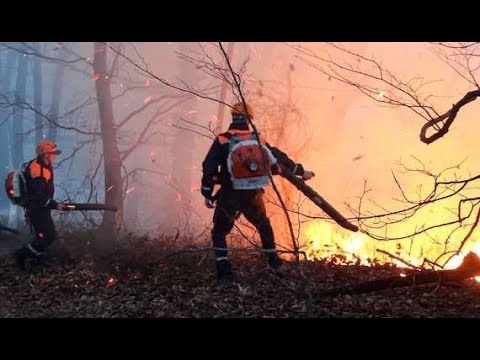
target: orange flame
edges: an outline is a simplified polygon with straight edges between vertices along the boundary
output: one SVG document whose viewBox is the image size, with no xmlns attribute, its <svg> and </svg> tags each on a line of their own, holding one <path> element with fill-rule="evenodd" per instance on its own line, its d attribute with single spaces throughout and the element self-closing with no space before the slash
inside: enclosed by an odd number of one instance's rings
<svg viewBox="0 0 480 360">
<path fill-rule="evenodd" d="M 434 260 L 444 253 L 444 245 L 432 244 L 424 241 L 420 241 L 409 243 L 407 247 L 404 241 L 378 241 L 369 237 L 362 233 L 351 233 L 327 223 L 321 222 L 311 223 L 303 232 L 303 237 L 307 242 L 305 251 L 308 260 L 322 259 L 324 260 L 341 258 L 343 264 L 358 262 L 363 265 L 370 266 L 375 262 L 380 263 L 392 263 L 401 268 L 408 268 L 408 266 L 400 261 L 378 250 L 382 250 L 400 258 L 414 266 L 420 267 L 425 265 L 424 259 Z M 466 244 L 460 254 L 453 257 L 444 265 L 443 269 L 447 270 L 456 268 L 462 263 L 464 258 L 469 252 L 473 252 L 480 256 L 480 242 L 473 241 Z M 458 242 L 451 238 L 452 250 Z M 480 276 L 474 278 L 480 282 Z M 407 275 L 403 274 L 399 275 L 403 277 Z"/>
</svg>

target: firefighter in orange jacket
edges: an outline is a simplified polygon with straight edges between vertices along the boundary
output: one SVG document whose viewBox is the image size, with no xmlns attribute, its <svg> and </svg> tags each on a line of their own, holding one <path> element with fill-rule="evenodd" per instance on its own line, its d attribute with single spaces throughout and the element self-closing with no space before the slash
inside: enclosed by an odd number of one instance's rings
<svg viewBox="0 0 480 360">
<path fill-rule="evenodd" d="M 15 259 L 19 268 L 25 270 L 25 262 L 28 257 L 37 258 L 42 254 L 55 239 L 55 227 L 51 215 L 51 210 L 54 209 L 61 211 L 67 211 L 67 206 L 54 200 L 54 178 L 52 166 L 55 160 L 57 155 L 61 153 L 56 144 L 49 141 L 42 141 L 36 146 L 37 157 L 29 163 L 26 178 L 27 190 L 29 202 L 25 209 L 25 215 L 27 220 L 30 224 L 35 239 L 30 243 L 24 246 L 15 252 Z"/>
<path fill-rule="evenodd" d="M 262 163 L 266 160 L 271 167 L 279 170 L 278 163 L 286 167 L 305 180 L 309 180 L 314 176 L 313 172 L 305 170 L 302 165 L 294 162 L 284 153 L 277 148 L 270 146 L 261 136 L 262 149 L 258 146 L 258 142 L 249 125 L 249 118 L 253 120 L 253 110 L 247 103 L 246 110 L 243 103 L 237 103 L 232 108 L 232 121 L 227 132 L 219 135 L 213 143 L 202 164 L 203 175 L 201 192 L 205 199 L 205 203 L 208 208 L 215 208 L 213 219 L 212 239 L 215 250 L 217 279 L 231 281 L 233 277 L 230 261 L 227 256 L 227 250 L 226 237 L 232 230 L 237 213 L 242 213 L 249 222 L 257 228 L 268 263 L 273 269 L 278 270 L 281 266 L 282 262 L 276 251 L 273 229 L 267 216 L 263 198 L 264 188 L 269 182 L 268 173 L 262 172 L 262 168 L 267 171 Z M 213 188 L 216 183 L 221 183 L 221 188 L 213 198 Z M 240 150 L 235 155 L 236 148 L 240 143 L 245 144 L 243 154 Z"/>
</svg>

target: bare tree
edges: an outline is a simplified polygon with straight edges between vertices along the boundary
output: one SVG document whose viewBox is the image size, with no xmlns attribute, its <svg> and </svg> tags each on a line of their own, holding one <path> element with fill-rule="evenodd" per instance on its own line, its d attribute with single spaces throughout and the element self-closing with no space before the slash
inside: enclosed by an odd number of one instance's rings
<svg viewBox="0 0 480 360">
<path fill-rule="evenodd" d="M 430 144 L 447 134 L 460 109 L 480 96 L 480 87 L 477 80 L 479 69 L 480 43 L 461 43 L 455 46 L 443 43 L 439 43 L 436 50 L 439 55 L 472 89 L 453 105 L 443 111 L 438 109 L 432 102 L 433 95 L 425 89 L 432 82 L 426 82 L 421 78 L 416 77 L 409 80 L 405 80 L 387 69 L 376 59 L 359 54 L 339 44 L 328 43 L 332 54 L 321 55 L 305 47 L 298 45 L 289 45 L 299 53 L 298 57 L 306 64 L 317 69 L 329 78 L 357 88 L 360 92 L 375 101 L 393 107 L 406 108 L 425 121 L 420 131 L 420 140 L 426 144 Z M 428 135 L 429 130 L 434 132 Z M 447 53 L 444 49 L 448 49 Z"/>
<path fill-rule="evenodd" d="M 104 166 L 105 188 L 106 188 L 105 197 L 106 203 L 118 206 L 119 209 L 117 213 L 104 213 L 102 226 L 107 232 L 112 233 L 119 227 L 123 216 L 123 206 L 121 166 L 121 159 L 117 141 L 117 134 L 114 122 L 113 103 L 110 85 L 111 83 L 111 74 L 107 67 L 107 48 L 105 44 L 96 42 L 94 45 L 94 52 L 93 67 L 95 74 L 99 113 L 99 117 L 102 135 Z"/>
<path fill-rule="evenodd" d="M 480 87 L 477 79 L 480 68 L 480 43 L 433 43 L 435 53 L 471 88 L 453 105 L 438 104 L 439 94 L 432 94 L 428 87 L 433 83 L 417 77 L 406 79 L 385 68 L 379 60 L 355 52 L 340 44 L 328 43 L 326 52 L 321 54 L 301 45 L 289 44 L 296 51 L 299 59 L 327 76 L 329 80 L 334 80 L 355 88 L 374 101 L 393 108 L 404 108 L 423 121 L 419 133 L 420 141 L 428 145 L 437 141 L 447 134 L 462 109 L 480 96 Z M 427 190 L 422 186 L 417 194 L 409 194 L 394 173 L 393 178 L 401 196 L 398 200 L 401 205 L 398 209 L 388 209 L 376 203 L 378 211 L 364 210 L 365 196 L 369 189 L 365 186 L 358 205 L 349 207 L 361 225 L 364 232 L 375 239 L 385 241 L 409 240 L 413 242 L 415 237 L 422 234 L 430 238 L 445 250 L 435 259 L 425 259 L 426 263 L 442 267 L 454 256 L 459 254 L 476 229 L 480 216 L 480 200 L 476 185 L 480 175 L 461 177 L 456 174 L 462 164 L 455 164 L 451 167 L 436 173 L 429 171 L 421 161 L 415 158 L 419 166 L 413 167 L 398 163 L 406 174 L 421 174 L 431 181 Z M 417 225 L 413 230 L 393 237 L 386 231 L 396 225 L 401 224 L 414 218 L 424 218 L 430 208 L 438 209 L 448 207 L 450 214 L 450 219 L 443 218 L 430 225 Z M 433 234 L 436 229 L 444 229 L 444 239 L 437 239 Z M 452 240 L 455 236 L 460 239 L 457 243 Z M 457 205 L 452 208 L 452 203 Z"/>
<path fill-rule="evenodd" d="M 11 162 L 14 168 L 17 168 L 25 161 L 24 156 L 24 109 L 20 107 L 15 109 L 12 117 L 11 136 L 12 143 L 11 148 Z M 15 102 L 21 102 L 25 101 L 26 91 L 27 73 L 28 69 L 27 64 L 27 59 L 22 55 L 17 55 L 17 69 L 15 89 L 15 94 L 14 96 Z M 9 223 L 18 225 L 20 210 L 17 206 L 14 209 L 13 218 L 9 219 Z"/>
<path fill-rule="evenodd" d="M 11 121 L 9 121 L 12 113 L 11 108 L 6 101 L 0 101 L 0 146 L 2 150 L 0 154 L 0 168 L 3 174 L 6 174 L 10 168 L 10 164 L 11 152 L 9 151 L 11 140 L 11 133 L 10 129 Z M 4 99 L 9 97 L 11 92 L 12 78 L 14 73 L 16 54 L 11 51 L 5 51 L 0 56 L 3 61 L 0 67 L 0 94 Z M 2 191 L 0 195 L 0 208 L 7 209 L 9 204 L 5 193 Z"/>
</svg>

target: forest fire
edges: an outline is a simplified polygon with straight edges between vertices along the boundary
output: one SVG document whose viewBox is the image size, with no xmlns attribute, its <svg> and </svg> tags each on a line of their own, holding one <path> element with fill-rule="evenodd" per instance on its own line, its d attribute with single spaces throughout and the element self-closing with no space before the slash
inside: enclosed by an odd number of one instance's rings
<svg viewBox="0 0 480 360">
<path fill-rule="evenodd" d="M 306 255 L 308 260 L 329 260 L 341 265 L 356 263 L 366 266 L 371 266 L 375 263 L 385 264 L 390 263 L 402 268 L 408 268 L 407 263 L 415 267 L 432 267 L 434 261 L 445 253 L 445 245 L 440 243 L 436 244 L 429 238 L 419 238 L 414 241 L 381 241 L 373 239 L 362 233 L 353 233 L 345 231 L 327 223 L 312 223 L 303 233 L 306 244 Z M 459 255 L 449 254 L 442 257 L 443 261 L 437 263 L 443 266 L 443 270 L 455 269 L 462 263 L 466 255 L 470 252 L 480 255 L 480 242 L 473 240 L 467 243 Z M 452 245 L 460 243 L 457 239 L 452 239 Z M 480 277 L 474 278 L 480 282 Z M 433 268 L 440 269 L 438 265 Z"/>
<path fill-rule="evenodd" d="M 480 278 L 480 214 L 477 105 L 480 98 L 480 43 L 410 43 L 194 42 L 165 43 L 93 42 L 0 42 L 0 116 L 3 129 L 0 133 L 2 176 L 16 176 L 0 199 L 0 247 L 4 292 L 3 315 L 21 308 L 9 297 L 21 288 L 27 292 L 23 306 L 32 308 L 30 292 L 57 300 L 60 281 L 80 291 L 62 293 L 61 305 L 72 304 L 74 316 L 88 299 L 95 315 L 196 315 L 201 311 L 238 316 L 263 316 L 266 308 L 286 308 L 288 316 L 353 316 L 355 301 L 361 314 L 413 316 L 409 295 L 425 315 L 452 314 L 445 309 L 458 299 L 473 304 L 480 288 L 470 289 Z M 285 261 L 292 259 L 295 235 L 305 256 L 305 268 L 287 265 L 280 271 L 263 271 L 268 267 L 278 270 L 281 262 L 267 250 L 267 261 L 248 255 L 262 245 L 269 251 L 273 241 Z M 324 302 L 326 294 L 359 294 L 404 286 L 408 291 Z M 234 309 L 233 303 L 244 305 L 243 301 L 226 301 L 223 291 L 237 295 L 236 285 L 227 284 L 234 278 L 239 294 L 255 306 L 251 309 Z M 54 261 L 38 262 L 30 257 L 52 246 Z M 122 307 L 118 313 L 97 302 L 104 294 Z M 400 299 L 404 310 L 393 313 L 391 303 Z M 47 315 L 66 315 L 64 308 L 55 313 L 43 305 Z M 264 136 L 270 157 L 261 156 Z M 432 298 L 439 297 L 438 309 L 430 308 Z M 24 221 L 32 227 L 32 238 L 24 230 Z M 232 254 L 232 263 L 223 255 L 225 246 Z M 133 287 L 140 300 L 129 301 Z M 449 285 L 469 279 L 463 288 Z M 296 291 L 282 292 L 279 282 Z M 35 284 L 52 291 L 29 289 Z M 480 306 L 470 312 L 480 317 Z M 162 303 L 151 304 L 152 295 Z"/>
</svg>

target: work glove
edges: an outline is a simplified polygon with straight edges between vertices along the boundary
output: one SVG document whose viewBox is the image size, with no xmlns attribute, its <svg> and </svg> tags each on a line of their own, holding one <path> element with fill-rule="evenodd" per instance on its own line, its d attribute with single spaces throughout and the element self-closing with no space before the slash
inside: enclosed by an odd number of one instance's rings
<svg viewBox="0 0 480 360">
<path fill-rule="evenodd" d="M 212 194 L 213 190 L 213 186 L 210 186 L 212 187 L 202 185 L 201 190 L 201 192 L 205 199 L 205 206 L 210 209 L 214 208 L 215 206 L 215 199 L 214 199 Z"/>
<path fill-rule="evenodd" d="M 212 198 L 213 187 L 203 186 L 201 188 L 201 194 L 207 199 L 211 200 Z"/>
<path fill-rule="evenodd" d="M 210 209 L 216 208 L 215 207 L 215 200 L 213 199 L 209 199 L 205 198 L 205 206 Z"/>
</svg>

